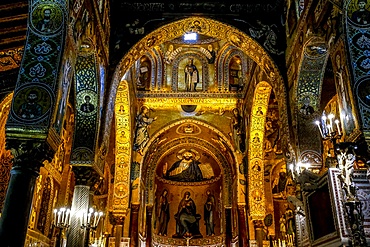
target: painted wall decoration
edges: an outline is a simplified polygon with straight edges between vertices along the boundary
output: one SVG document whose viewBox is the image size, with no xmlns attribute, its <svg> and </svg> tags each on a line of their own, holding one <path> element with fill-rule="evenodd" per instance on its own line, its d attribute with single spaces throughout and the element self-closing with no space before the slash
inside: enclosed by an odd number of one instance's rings
<svg viewBox="0 0 370 247">
<path fill-rule="evenodd" d="M 278 39 L 278 35 L 279 31 L 277 26 L 274 24 L 272 25 L 264 24 L 259 20 L 257 20 L 257 25 L 258 26 L 249 28 L 250 35 L 261 43 L 267 51 L 274 55 L 282 55 L 284 52 L 281 45 L 279 40 Z M 292 25 L 294 24 L 289 24 Z"/>
<path fill-rule="evenodd" d="M 0 51 L 0 63 L 1 67 L 0 68 L 0 72 L 1 72 L 13 69 L 19 67 L 21 63 L 23 52 L 24 54 L 24 47 L 20 47 L 22 48 L 18 48 Z"/>
<path fill-rule="evenodd" d="M 98 128 L 99 106 L 99 83 L 98 79 L 95 54 L 93 52 L 88 54 L 81 54 L 77 56 L 75 73 L 76 81 L 75 85 L 76 99 L 76 108 L 75 127 L 71 159 L 71 164 L 94 164 L 94 153 L 96 146 L 97 132 Z"/>
<path fill-rule="evenodd" d="M 23 128 L 32 127 L 34 131 L 32 133 L 40 138 L 46 137 L 52 114 L 52 108 L 55 102 L 55 96 L 56 92 L 59 88 L 58 83 L 58 71 L 64 43 L 65 29 L 65 21 L 67 18 L 67 7 L 65 2 L 51 1 L 46 2 L 36 0 L 30 2 L 30 9 L 27 38 L 23 58 L 14 93 L 13 102 L 7 125 L 8 133 L 9 137 L 14 132 L 24 133 Z M 31 134 L 27 133 L 28 137 Z"/>
<path fill-rule="evenodd" d="M 368 52 L 370 45 L 370 34 L 369 30 L 370 26 L 370 4 L 364 0 L 354 0 L 347 2 L 345 7 L 346 13 L 346 32 L 347 46 L 350 54 L 349 59 L 349 63 L 352 64 L 353 88 L 353 92 L 356 97 L 362 124 L 364 131 L 370 131 L 370 106 L 367 95 L 370 95 L 370 87 L 368 82 L 370 79 L 369 75 L 370 69 L 370 56 Z"/>
</svg>

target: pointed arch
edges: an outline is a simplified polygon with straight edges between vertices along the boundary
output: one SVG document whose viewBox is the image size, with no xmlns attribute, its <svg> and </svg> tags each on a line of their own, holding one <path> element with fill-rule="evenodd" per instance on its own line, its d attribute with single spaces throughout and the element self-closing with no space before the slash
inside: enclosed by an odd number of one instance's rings
<svg viewBox="0 0 370 247">
<path fill-rule="evenodd" d="M 167 24 L 148 34 L 129 50 L 117 66 L 113 76 L 111 88 L 109 94 L 110 98 L 115 98 L 116 92 L 121 79 L 132 66 L 136 60 L 148 51 L 167 41 L 169 41 L 179 37 L 191 30 L 192 23 L 197 20 L 202 23 L 202 28 L 197 31 L 201 34 L 220 39 L 226 40 L 231 44 L 242 51 L 253 60 L 264 70 L 273 89 L 276 95 L 280 95 L 277 99 L 279 108 L 279 112 L 287 112 L 287 105 L 286 101 L 287 95 L 283 78 L 278 68 L 271 58 L 261 45 L 240 30 L 221 22 L 212 19 L 201 17 L 190 17 Z M 282 128 L 282 146 L 286 146 L 289 141 L 289 130 L 287 114 L 282 114 L 281 118 Z M 109 126 L 112 119 L 108 117 L 106 120 Z M 109 133 L 107 130 L 104 140 L 109 138 Z"/>
<path fill-rule="evenodd" d="M 278 102 L 279 112 L 287 112 L 287 105 L 286 101 L 287 97 L 285 85 L 282 77 L 276 65 L 268 54 L 261 45 L 241 31 L 224 23 L 215 20 L 202 17 L 190 17 L 167 24 L 148 34 L 129 50 L 121 60 L 116 69 L 112 78 L 111 88 L 109 94 L 109 98 L 116 98 L 117 91 L 122 80 L 129 70 L 139 58 L 150 50 L 155 49 L 163 43 L 179 37 L 191 30 L 191 26 L 194 21 L 200 21 L 201 27 L 197 32 L 201 34 L 220 39 L 225 40 L 251 58 L 265 73 L 270 84 L 270 89 L 274 90 L 275 94 L 280 96 L 277 99 Z M 282 128 L 282 146 L 286 147 L 289 142 L 289 131 L 287 114 L 282 114 L 281 118 Z M 130 193 L 129 182 L 126 182 L 122 188 L 122 198 L 128 198 L 128 194 Z M 121 170 L 123 174 L 130 174 L 130 167 L 125 163 L 125 169 Z M 108 130 L 105 134 L 104 140 L 108 140 L 109 136 Z M 106 118 L 107 125 L 110 125 L 112 118 Z M 116 185 L 114 194 L 119 191 Z M 116 105 L 109 110 L 113 111 L 113 108 L 118 109 Z M 128 201 L 125 200 L 123 204 L 128 205 Z M 107 117 L 113 114 L 108 112 Z M 127 95 L 131 94 L 129 89 Z M 131 153 L 129 149 L 126 154 Z M 133 148 L 130 144 L 129 148 Z"/>
</svg>

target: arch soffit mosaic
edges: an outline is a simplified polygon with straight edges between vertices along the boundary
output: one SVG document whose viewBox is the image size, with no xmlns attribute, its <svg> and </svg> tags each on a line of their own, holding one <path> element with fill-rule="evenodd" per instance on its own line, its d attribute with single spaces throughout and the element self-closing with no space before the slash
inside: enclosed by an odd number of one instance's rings
<svg viewBox="0 0 370 247">
<path fill-rule="evenodd" d="M 226 40 L 234 46 L 242 51 L 259 65 L 265 72 L 276 95 L 279 95 L 278 100 L 279 112 L 283 113 L 281 117 L 283 137 L 282 142 L 284 144 L 289 143 L 289 130 L 287 114 L 286 93 L 286 89 L 284 85 L 283 79 L 277 67 L 271 58 L 261 45 L 260 45 L 250 37 L 236 28 L 221 22 L 206 18 L 200 17 L 187 18 L 165 25 L 150 33 L 133 46 L 121 60 L 116 69 L 112 81 L 112 85 L 110 91 L 110 98 L 115 98 L 117 87 L 125 73 L 140 57 L 150 50 L 163 43 L 172 40 L 181 36 L 187 32 L 193 30 L 191 27 L 196 19 L 202 24 L 196 32 L 213 37 Z M 108 123 L 112 119 L 107 119 Z"/>
</svg>

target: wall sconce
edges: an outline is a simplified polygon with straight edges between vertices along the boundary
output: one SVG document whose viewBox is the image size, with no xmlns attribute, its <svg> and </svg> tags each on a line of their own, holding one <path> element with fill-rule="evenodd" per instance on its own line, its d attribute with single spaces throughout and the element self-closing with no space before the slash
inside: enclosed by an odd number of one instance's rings
<svg viewBox="0 0 370 247">
<path fill-rule="evenodd" d="M 341 138 L 342 137 L 342 133 L 339 121 L 338 119 L 335 119 L 335 115 L 331 113 L 327 116 L 324 111 L 321 118 L 321 121 L 316 121 L 315 123 L 318 127 L 322 138 L 325 140 L 329 140 L 330 139 L 335 145 L 336 140 Z"/>
</svg>

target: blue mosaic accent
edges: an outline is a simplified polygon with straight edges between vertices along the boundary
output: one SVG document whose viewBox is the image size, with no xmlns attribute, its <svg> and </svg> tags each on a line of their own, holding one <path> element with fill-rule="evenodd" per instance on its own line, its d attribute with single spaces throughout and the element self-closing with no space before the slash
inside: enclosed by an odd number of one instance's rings
<svg viewBox="0 0 370 247">
<path fill-rule="evenodd" d="M 345 8 L 346 10 L 346 36 L 349 55 L 349 62 L 352 66 L 352 71 L 353 81 L 352 81 L 354 97 L 357 101 L 362 122 L 362 128 L 366 131 L 370 131 L 370 57 L 370 20 L 366 20 L 365 18 L 361 18 L 355 13 L 358 10 L 357 1 L 350 1 Z M 368 9 L 364 9 L 365 12 L 370 13 Z"/>
<path fill-rule="evenodd" d="M 75 129 L 74 134 L 71 160 L 71 164 L 92 163 L 94 158 L 95 144 L 98 130 L 99 104 L 99 92 L 97 66 L 95 54 L 78 55 L 76 62 L 76 71 L 75 75 L 76 79 L 75 85 L 76 95 L 76 106 Z"/>
<path fill-rule="evenodd" d="M 27 38 L 23 58 L 14 93 L 13 101 L 7 124 L 7 131 L 9 136 L 14 132 L 20 134 L 25 133 L 23 129 L 33 129 L 32 133 L 26 132 L 28 138 L 33 134 L 39 138 L 45 138 L 49 128 L 55 102 L 55 96 L 59 88 L 58 72 L 60 65 L 65 36 L 65 21 L 68 15 L 68 8 L 65 1 L 32 1 L 30 7 Z"/>
</svg>

